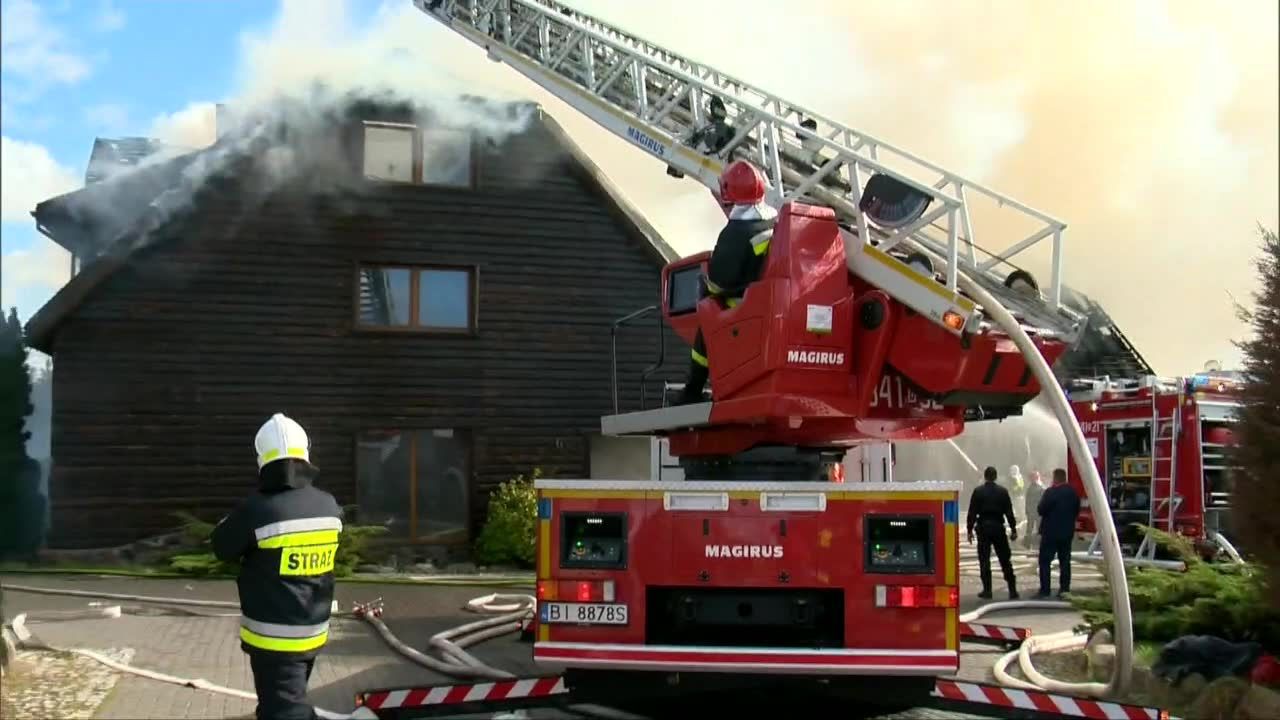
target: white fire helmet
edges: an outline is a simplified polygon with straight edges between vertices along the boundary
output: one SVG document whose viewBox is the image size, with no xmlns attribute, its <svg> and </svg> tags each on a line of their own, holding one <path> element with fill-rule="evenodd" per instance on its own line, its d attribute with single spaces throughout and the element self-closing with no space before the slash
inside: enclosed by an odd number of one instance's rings
<svg viewBox="0 0 1280 720">
<path fill-rule="evenodd" d="M 280 413 L 276 413 L 258 430 L 254 442 L 259 470 L 270 462 L 287 458 L 294 458 L 309 462 L 310 439 L 302 426 L 292 419 Z"/>
</svg>

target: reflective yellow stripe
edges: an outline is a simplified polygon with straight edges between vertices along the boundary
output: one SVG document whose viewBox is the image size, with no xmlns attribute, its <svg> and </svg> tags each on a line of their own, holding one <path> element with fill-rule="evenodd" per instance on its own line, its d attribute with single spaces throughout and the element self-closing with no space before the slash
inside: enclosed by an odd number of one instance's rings
<svg viewBox="0 0 1280 720">
<path fill-rule="evenodd" d="M 288 547 L 282 550 L 279 567 L 279 574 L 283 576 L 317 576 L 332 572 L 334 568 L 338 543 L 329 544 Z"/>
<path fill-rule="evenodd" d="M 285 457 L 307 458 L 307 449 L 299 447 L 289 447 L 282 452 Z M 266 463 L 281 457 L 282 453 L 281 449 L 272 449 L 262 454 L 262 461 Z"/>
<path fill-rule="evenodd" d="M 753 251 L 756 256 L 764 255 L 768 251 L 770 242 L 766 240 L 759 244 L 753 244 Z"/>
<path fill-rule="evenodd" d="M 278 638 L 258 634 L 244 627 L 240 627 L 240 638 L 247 645 L 264 650 L 280 652 L 305 652 L 319 648 L 326 643 L 328 634 L 327 630 L 318 635 L 305 638 Z"/>
<path fill-rule="evenodd" d="M 737 306 L 741 302 L 741 298 L 725 298 L 725 303 L 728 308 L 733 308 Z"/>
<path fill-rule="evenodd" d="M 692 350 L 691 353 L 692 361 L 704 367 L 708 367 L 709 366 L 707 358 L 696 350 Z"/>
<path fill-rule="evenodd" d="M 708 292 L 713 295 L 718 295 L 722 293 L 723 289 L 719 285 L 715 283 L 708 277 L 704 279 Z"/>
<path fill-rule="evenodd" d="M 332 544 L 336 544 L 338 540 L 339 530 L 316 530 L 281 534 L 258 541 L 258 547 L 263 549 Z"/>
</svg>

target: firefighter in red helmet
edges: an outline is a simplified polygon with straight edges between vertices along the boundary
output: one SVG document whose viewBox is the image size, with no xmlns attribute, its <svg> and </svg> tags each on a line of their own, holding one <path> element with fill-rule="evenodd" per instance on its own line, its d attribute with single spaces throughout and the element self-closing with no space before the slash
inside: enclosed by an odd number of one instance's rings
<svg viewBox="0 0 1280 720">
<path fill-rule="evenodd" d="M 708 264 L 705 284 L 709 295 L 718 299 L 727 307 L 734 307 L 742 298 L 748 285 L 758 280 L 763 268 L 777 215 L 775 210 L 764 202 L 767 186 L 763 174 L 749 162 L 738 160 L 729 164 L 721 174 L 719 185 L 719 201 L 726 211 L 728 222 L 719 235 Z M 701 330 L 698 331 L 692 351 L 692 364 L 680 401 L 684 404 L 701 402 L 709 373 L 707 352 Z"/>
</svg>

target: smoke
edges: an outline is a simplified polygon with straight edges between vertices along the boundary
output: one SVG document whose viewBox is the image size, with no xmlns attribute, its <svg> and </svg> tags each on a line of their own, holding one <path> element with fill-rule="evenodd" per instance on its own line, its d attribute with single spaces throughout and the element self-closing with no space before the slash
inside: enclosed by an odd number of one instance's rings
<svg viewBox="0 0 1280 720">
<path fill-rule="evenodd" d="M 616 2 L 572 0 L 575 7 L 953 169 L 1068 222 L 1064 263 L 1067 283 L 1099 300 L 1158 372 L 1194 371 L 1211 357 L 1233 366 L 1240 356 L 1230 343 L 1248 331 L 1235 317 L 1231 297 L 1246 299 L 1255 286 L 1256 224 L 1278 223 L 1277 4 L 1272 0 L 1250 0 L 1221 4 L 1180 1 L 1030 3 L 1013 0 L 853 4 L 824 0 L 779 11 L 773 0 Z M 230 99 L 241 107 L 269 107 L 282 95 L 305 107 L 314 81 L 323 79 L 336 95 L 355 88 L 391 90 L 498 138 L 518 127 L 455 100 L 464 93 L 498 99 L 530 98 L 544 105 L 675 247 L 685 253 L 709 248 L 724 218 L 700 185 L 667 178 L 659 161 L 645 156 L 420 12 L 407 0 L 387 0 L 367 22 L 354 20 L 351 2 L 286 0 L 271 25 L 241 35 L 237 90 Z M 156 121 L 154 131 L 184 146 L 206 146 L 215 138 L 212 102 L 198 102 Z M 1048 243 L 1018 256 L 1018 264 L 1047 279 Z M 980 214 L 973 219 L 979 239 L 1002 229 Z"/>
<path fill-rule="evenodd" d="M 412 113 L 397 120 L 471 130 L 476 138 L 496 144 L 524 130 L 534 115 L 534 107 L 526 102 L 510 106 L 517 96 L 455 77 L 423 47 L 424 18 L 407 3 L 385 3 L 363 24 L 351 20 L 348 2 L 284 0 L 273 23 L 241 35 L 236 91 L 221 103 L 197 101 L 153 121 L 150 134 L 166 146 L 136 166 L 113 172 L 113 180 L 163 163 L 174 163 L 174 182 L 151 202 L 141 226 L 128 223 L 139 234 L 138 243 L 147 243 L 152 232 L 191 207 L 197 194 L 212 178 L 238 176 L 253 161 L 257 161 L 252 186 L 244 188 L 258 200 L 264 199 L 283 184 L 303 179 L 311 192 L 344 191 L 358 193 L 368 189 L 353 172 L 339 132 L 339 123 L 357 119 L 352 109 L 370 101 L 395 110 L 406 108 Z M 114 214 L 120 192 L 135 192 L 121 183 L 122 190 L 87 199 L 99 213 Z M 183 161 L 175 159 L 197 148 L 204 151 Z"/>
<path fill-rule="evenodd" d="M 897 478 L 907 480 L 930 480 L 963 481 L 967 487 L 961 501 L 968 503 L 968 490 L 981 482 L 983 469 L 987 466 L 996 466 L 1002 480 L 1007 480 L 1007 472 L 1011 465 L 1018 465 L 1022 474 L 1029 482 L 1032 472 L 1039 471 L 1044 479 L 1050 477 L 1054 468 L 1066 468 L 1067 455 L 1065 440 L 1060 426 L 1043 398 L 1038 398 L 1024 406 L 1023 415 L 1002 420 L 967 423 L 962 435 L 946 442 L 900 443 L 896 446 L 897 459 L 894 471 Z M 1022 507 L 1017 507 L 1017 515 L 1022 516 Z"/>
<path fill-rule="evenodd" d="M 1256 223 L 1277 223 L 1277 135 L 1277 4 L 1271 0 L 1211 4 L 1192 0 L 1053 3 L 1014 0 L 856 3 L 827 0 L 779 9 L 772 0 L 721 2 L 571 0 L 574 7 L 946 166 L 1066 221 L 1065 282 L 1099 300 L 1157 371 L 1193 372 L 1212 356 L 1232 366 L 1239 355 L 1230 344 L 1248 331 L 1235 317 L 1230 295 L 1245 299 L 1255 285 Z M 518 81 L 562 123 L 676 248 L 685 253 L 709 248 L 723 219 L 700 186 L 666 178 L 662 165 L 601 130 L 531 83 Z M 493 83 L 518 77 L 510 68 L 487 63 L 480 51 L 430 22 L 405 24 L 440 62 L 476 80 Z M 1048 243 L 1016 258 L 1042 280 L 1048 279 Z M 991 218 L 974 217 L 976 234 L 991 236 Z"/>
</svg>

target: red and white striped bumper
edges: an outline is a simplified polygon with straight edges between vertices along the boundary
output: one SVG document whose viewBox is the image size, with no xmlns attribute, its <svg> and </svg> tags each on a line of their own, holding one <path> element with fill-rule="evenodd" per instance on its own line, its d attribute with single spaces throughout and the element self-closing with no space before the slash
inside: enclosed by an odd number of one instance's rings
<svg viewBox="0 0 1280 720">
<path fill-rule="evenodd" d="M 1092 720 L 1167 720 L 1168 715 L 1159 709 L 1053 694 L 1042 692 L 999 687 L 990 685 L 943 680 L 937 680 L 933 696 L 952 701 L 1051 713 L 1063 716 L 1085 718 Z"/>
<path fill-rule="evenodd" d="M 1032 634 L 1027 628 L 976 623 L 960 623 L 959 632 L 963 639 L 974 640 L 992 640 L 1016 642 L 1024 640 Z"/>
<path fill-rule="evenodd" d="M 721 671 L 775 673 L 933 675 L 953 673 L 958 669 L 958 652 L 949 650 L 858 650 L 838 649 L 817 651 L 807 650 L 713 647 L 652 646 L 612 644 L 541 642 L 534 645 L 534 661 L 559 666 L 643 670 L 684 671 Z"/>
<path fill-rule="evenodd" d="M 374 691 L 363 694 L 362 705 L 372 710 L 380 710 L 480 702 L 491 702 L 523 698 L 549 697 L 566 693 L 567 689 L 562 677 L 546 677 L 484 683 L 431 687 L 427 688 Z"/>
</svg>

